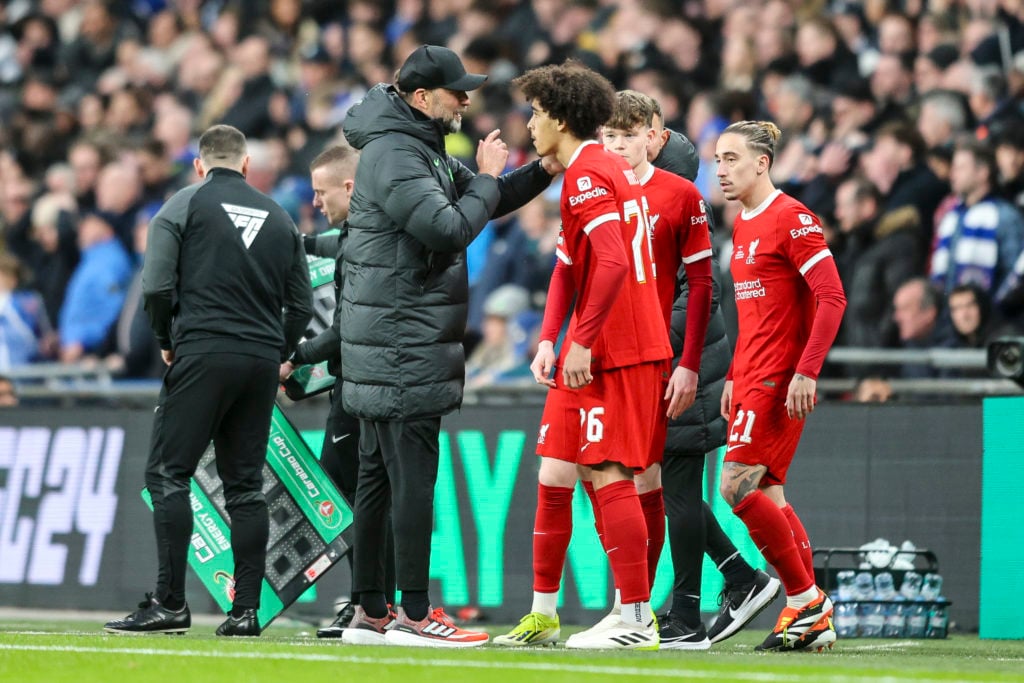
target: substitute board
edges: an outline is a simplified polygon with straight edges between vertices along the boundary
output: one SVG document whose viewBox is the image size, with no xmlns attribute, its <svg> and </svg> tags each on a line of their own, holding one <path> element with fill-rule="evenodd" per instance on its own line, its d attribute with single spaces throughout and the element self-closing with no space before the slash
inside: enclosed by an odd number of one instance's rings
<svg viewBox="0 0 1024 683">
<path fill-rule="evenodd" d="M 306 341 L 315 337 L 332 325 L 335 311 L 336 299 L 334 288 L 334 278 L 336 267 L 335 259 L 307 255 L 307 262 L 311 284 L 313 289 L 313 306 L 314 312 L 303 338 Z M 297 401 L 331 390 L 335 383 L 335 378 L 328 372 L 327 361 L 317 363 L 299 365 L 283 384 L 286 394 L 290 399 Z M 336 229 L 322 233 L 326 235 L 337 233 Z"/>
<path fill-rule="evenodd" d="M 268 504 L 269 528 L 265 576 L 262 587 L 258 618 L 264 629 L 330 568 L 350 552 L 353 515 L 350 507 L 318 462 L 316 457 L 283 412 L 275 404 L 263 473 L 263 492 Z M 225 614 L 231 608 L 234 595 L 233 565 L 230 531 L 222 484 L 217 473 L 212 443 L 202 457 L 191 484 L 191 501 L 194 523 L 189 564 Z M 147 490 L 143 489 L 142 495 L 147 505 L 153 509 Z"/>
</svg>

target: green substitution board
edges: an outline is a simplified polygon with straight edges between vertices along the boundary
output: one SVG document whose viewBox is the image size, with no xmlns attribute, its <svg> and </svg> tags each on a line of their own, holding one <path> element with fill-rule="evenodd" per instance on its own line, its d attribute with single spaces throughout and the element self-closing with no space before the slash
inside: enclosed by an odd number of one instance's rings
<svg viewBox="0 0 1024 683">
<path fill-rule="evenodd" d="M 269 436 L 263 486 L 268 505 L 270 526 L 265 573 L 258 615 L 260 626 L 266 627 L 350 550 L 353 515 L 350 507 L 323 470 L 308 446 L 284 414 L 275 405 Z M 202 458 L 190 486 L 194 523 L 189 564 L 223 611 L 231 609 L 234 590 L 231 538 L 221 481 L 217 475 L 212 443 Z M 147 505 L 153 507 L 147 490 L 143 489 L 142 495 Z"/>
<path fill-rule="evenodd" d="M 305 339 L 311 339 L 330 327 L 333 322 L 336 301 L 333 284 L 336 265 L 335 259 L 307 256 L 308 269 L 314 296 L 314 313 L 306 332 Z M 293 400 L 299 400 L 325 392 L 333 387 L 336 379 L 328 372 L 326 361 L 318 363 L 298 366 L 284 384 L 286 394 Z M 338 231 L 334 230 L 323 234 L 328 235 Z"/>
</svg>

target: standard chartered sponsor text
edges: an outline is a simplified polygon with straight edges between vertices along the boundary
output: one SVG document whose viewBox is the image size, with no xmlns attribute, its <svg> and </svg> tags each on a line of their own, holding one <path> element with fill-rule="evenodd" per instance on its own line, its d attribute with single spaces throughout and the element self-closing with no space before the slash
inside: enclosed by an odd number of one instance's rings
<svg viewBox="0 0 1024 683">
<path fill-rule="evenodd" d="M 759 278 L 759 279 L 736 282 L 734 284 L 735 298 L 737 301 L 761 297 L 765 296 L 766 291 Z"/>
</svg>

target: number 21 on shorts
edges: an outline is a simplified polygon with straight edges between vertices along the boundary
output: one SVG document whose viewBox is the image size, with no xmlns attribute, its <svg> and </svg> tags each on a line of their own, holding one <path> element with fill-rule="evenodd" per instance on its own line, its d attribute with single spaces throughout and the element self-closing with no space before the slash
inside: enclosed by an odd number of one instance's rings
<svg viewBox="0 0 1024 683">
<path fill-rule="evenodd" d="M 752 442 L 751 434 L 756 417 L 755 412 L 739 409 L 730 431 L 728 451 L 741 446 L 748 445 Z"/>
</svg>

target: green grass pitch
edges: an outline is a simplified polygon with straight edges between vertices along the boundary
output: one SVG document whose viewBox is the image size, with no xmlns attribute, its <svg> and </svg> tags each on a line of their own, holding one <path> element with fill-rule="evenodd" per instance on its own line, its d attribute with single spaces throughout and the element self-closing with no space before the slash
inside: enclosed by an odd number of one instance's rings
<svg viewBox="0 0 1024 683">
<path fill-rule="evenodd" d="M 443 683 L 568 683 L 578 681 L 734 681 L 760 683 L 840 682 L 891 683 L 910 681 L 1024 681 L 1024 641 L 979 640 L 976 636 L 955 635 L 945 640 L 840 640 L 828 654 L 758 654 L 752 649 L 765 634 L 746 631 L 706 652 L 583 652 L 554 648 L 505 650 L 491 646 L 467 650 L 345 646 L 336 641 L 318 640 L 312 627 L 283 619 L 258 639 L 219 639 L 212 636 L 216 621 L 202 620 L 185 636 L 115 636 L 102 634 L 101 626 L 106 614 L 93 621 L 16 617 L 0 618 L 0 681 L 7 683 L 266 683 L 334 681 L 437 681 Z M 504 629 L 488 628 L 494 635 Z"/>
</svg>

